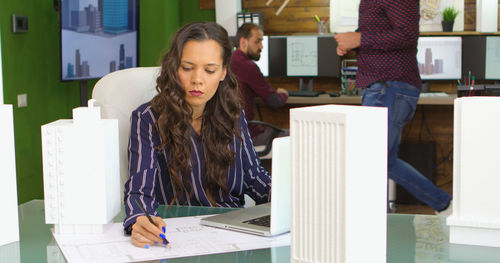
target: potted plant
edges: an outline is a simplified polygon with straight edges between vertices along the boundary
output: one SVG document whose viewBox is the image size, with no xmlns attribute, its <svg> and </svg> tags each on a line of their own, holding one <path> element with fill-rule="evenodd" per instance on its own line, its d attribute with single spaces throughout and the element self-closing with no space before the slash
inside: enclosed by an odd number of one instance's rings
<svg viewBox="0 0 500 263">
<path fill-rule="evenodd" d="M 451 32 L 453 31 L 453 27 L 454 21 L 457 16 L 459 12 L 456 8 L 452 7 L 446 7 L 442 12 L 442 22 L 443 32 Z"/>
</svg>

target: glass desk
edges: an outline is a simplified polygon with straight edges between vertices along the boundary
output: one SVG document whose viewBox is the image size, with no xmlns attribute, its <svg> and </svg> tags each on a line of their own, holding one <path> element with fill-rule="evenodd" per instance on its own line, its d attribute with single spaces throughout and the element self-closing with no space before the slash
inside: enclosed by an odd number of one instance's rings
<svg viewBox="0 0 500 263">
<path fill-rule="evenodd" d="M 420 262 L 432 263 L 453 262 L 476 262 L 487 263 L 500 262 L 500 248 L 495 248 L 449 244 L 448 240 L 449 230 L 445 223 L 445 217 L 422 215 L 412 215 L 388 214 L 387 221 L 388 226 L 387 245 L 387 262 L 403 263 Z M 20 234 L 20 241 L 5 245 L 0 247 L 0 262 L 58 262 L 66 262 L 49 229 L 53 226 L 44 224 L 44 209 L 42 200 L 34 200 L 19 206 Z M 264 262 L 290 262 L 290 247 L 279 247 L 273 248 L 212 255 L 154 261 L 157 262 Z M 158 211 L 162 217 L 174 217 L 220 213 L 231 210 L 227 208 L 189 207 L 173 207 L 169 209 L 165 206 L 161 206 Z M 122 221 L 125 215 L 121 214 L 116 217 L 116 222 Z"/>
</svg>

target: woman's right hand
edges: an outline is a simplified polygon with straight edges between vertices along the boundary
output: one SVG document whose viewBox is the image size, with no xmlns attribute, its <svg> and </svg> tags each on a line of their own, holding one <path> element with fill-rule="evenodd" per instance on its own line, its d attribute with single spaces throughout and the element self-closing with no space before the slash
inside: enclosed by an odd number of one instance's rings
<svg viewBox="0 0 500 263">
<path fill-rule="evenodd" d="M 154 244 L 164 244 L 163 238 L 166 238 L 165 235 L 166 226 L 163 220 L 159 217 L 151 216 L 152 220 L 154 221 L 155 225 L 151 224 L 146 216 L 138 216 L 135 223 L 132 225 L 131 240 L 134 245 L 138 247 L 148 248 Z"/>
</svg>

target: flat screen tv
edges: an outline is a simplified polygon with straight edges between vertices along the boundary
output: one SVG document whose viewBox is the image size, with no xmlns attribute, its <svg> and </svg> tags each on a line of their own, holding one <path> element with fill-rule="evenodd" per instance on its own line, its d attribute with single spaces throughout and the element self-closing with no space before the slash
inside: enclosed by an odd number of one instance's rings
<svg viewBox="0 0 500 263">
<path fill-rule="evenodd" d="M 122 69 L 136 67 L 138 66 L 138 23 L 139 19 L 138 0 L 61 0 L 60 16 L 61 54 L 61 81 L 97 79 L 111 72 Z"/>
</svg>

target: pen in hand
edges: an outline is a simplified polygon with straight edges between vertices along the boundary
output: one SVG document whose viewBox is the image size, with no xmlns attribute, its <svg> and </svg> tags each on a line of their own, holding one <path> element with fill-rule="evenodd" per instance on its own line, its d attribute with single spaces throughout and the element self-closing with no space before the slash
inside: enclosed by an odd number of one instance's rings
<svg viewBox="0 0 500 263">
<path fill-rule="evenodd" d="M 146 216 L 150 223 L 156 226 L 156 225 L 149 214 L 146 210 L 142 204 L 138 199 L 134 199 L 136 203 Z M 165 237 L 161 237 L 163 240 L 164 244 L 170 247 L 170 243 Z"/>
</svg>

